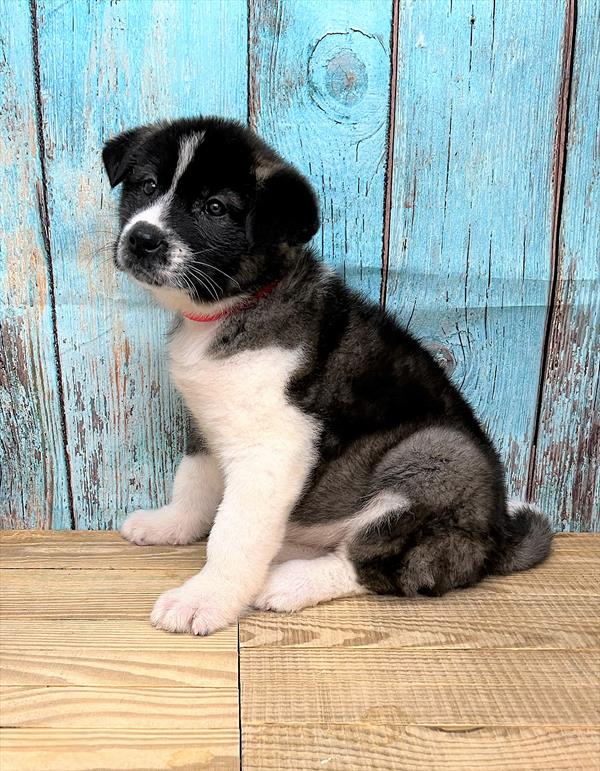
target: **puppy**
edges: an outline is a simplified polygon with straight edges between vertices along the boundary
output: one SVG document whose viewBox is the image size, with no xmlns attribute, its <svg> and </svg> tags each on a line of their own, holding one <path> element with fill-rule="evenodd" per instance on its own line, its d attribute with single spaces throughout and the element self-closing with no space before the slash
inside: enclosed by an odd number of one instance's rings
<svg viewBox="0 0 600 771">
<path fill-rule="evenodd" d="M 429 354 L 390 316 L 351 290 L 305 246 L 319 228 L 318 203 L 308 181 L 253 133 L 237 123 L 215 118 L 200 118 L 137 128 L 109 140 L 102 157 L 112 188 L 121 184 L 120 233 L 114 251 L 114 262 L 176 314 L 177 321 L 169 339 L 170 373 L 190 412 L 191 437 L 176 475 L 171 503 L 156 511 L 134 511 L 121 527 L 123 536 L 136 544 L 186 544 L 209 535 L 206 565 L 200 573 L 158 598 L 150 618 L 156 628 L 205 635 L 235 622 L 247 607 L 289 612 L 338 597 L 374 593 L 412 596 L 418 593 L 436 595 L 475 583 L 486 576 L 530 568 L 548 554 L 552 535 L 546 519 L 527 503 L 507 505 L 503 471 L 495 449 L 471 409 Z"/>
</svg>

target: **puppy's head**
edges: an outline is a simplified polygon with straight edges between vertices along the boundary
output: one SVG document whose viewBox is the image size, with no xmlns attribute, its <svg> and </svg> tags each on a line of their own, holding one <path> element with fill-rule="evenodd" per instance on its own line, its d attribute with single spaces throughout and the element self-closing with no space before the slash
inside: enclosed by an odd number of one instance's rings
<svg viewBox="0 0 600 771">
<path fill-rule="evenodd" d="M 205 118 L 137 128 L 111 139 L 103 149 L 103 161 L 112 187 L 122 185 L 120 205 L 120 233 L 115 246 L 115 264 L 148 287 L 170 307 L 183 310 L 194 304 L 226 303 L 231 298 L 250 293 L 281 276 L 292 247 L 307 242 L 319 227 L 318 207 L 314 192 L 306 180 L 253 133 L 239 124 L 215 118 Z"/>
</svg>

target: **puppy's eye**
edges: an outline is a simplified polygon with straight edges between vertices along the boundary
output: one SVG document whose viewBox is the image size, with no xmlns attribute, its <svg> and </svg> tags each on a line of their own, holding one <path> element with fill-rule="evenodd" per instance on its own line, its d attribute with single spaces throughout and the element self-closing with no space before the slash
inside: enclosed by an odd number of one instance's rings
<svg viewBox="0 0 600 771">
<path fill-rule="evenodd" d="M 142 189 L 145 194 L 149 196 L 153 194 L 156 189 L 157 185 L 156 181 L 151 178 L 147 178 L 149 179 L 144 180 L 142 185 Z"/>
<path fill-rule="evenodd" d="M 226 213 L 226 209 L 223 203 L 219 199 L 213 198 L 207 201 L 205 205 L 205 210 L 209 215 L 214 216 L 221 216 Z"/>
</svg>

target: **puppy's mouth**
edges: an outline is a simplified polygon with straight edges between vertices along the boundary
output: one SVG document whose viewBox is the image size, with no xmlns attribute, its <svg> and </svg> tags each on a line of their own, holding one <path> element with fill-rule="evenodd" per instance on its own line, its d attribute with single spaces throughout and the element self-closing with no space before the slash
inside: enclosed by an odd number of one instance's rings
<svg viewBox="0 0 600 771">
<path fill-rule="evenodd" d="M 168 283 L 168 276 L 162 271 L 156 271 L 150 270 L 142 266 L 131 265 L 123 268 L 119 267 L 119 269 L 129 274 L 131 277 L 140 282 L 152 286 L 163 286 Z"/>
</svg>

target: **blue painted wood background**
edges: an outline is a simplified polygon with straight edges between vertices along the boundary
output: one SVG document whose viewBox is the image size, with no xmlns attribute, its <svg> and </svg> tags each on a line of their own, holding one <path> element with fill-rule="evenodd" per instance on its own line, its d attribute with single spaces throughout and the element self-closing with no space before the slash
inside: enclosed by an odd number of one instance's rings
<svg viewBox="0 0 600 771">
<path fill-rule="evenodd" d="M 311 177 L 321 197 L 323 226 L 315 241 L 326 259 L 354 285 L 390 309 L 434 351 L 484 419 L 505 460 L 512 494 L 539 502 L 559 530 L 591 530 L 600 528 L 599 402 L 600 273 L 600 0 L 44 0 L 0 0 L 0 288 L 2 349 L 0 363 L 0 519 L 2 527 L 113 528 L 129 510 L 164 503 L 183 446 L 182 408 L 168 381 L 162 348 L 168 317 L 112 268 L 109 249 L 115 231 L 114 198 L 102 171 L 99 151 L 104 140 L 122 129 L 161 118 L 212 112 L 245 120 Z"/>
</svg>

